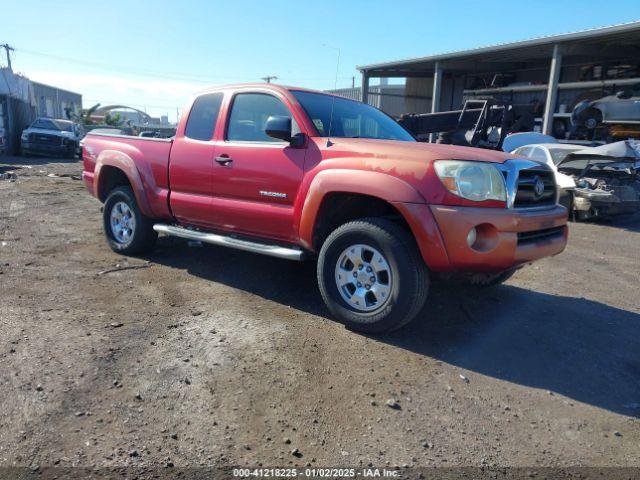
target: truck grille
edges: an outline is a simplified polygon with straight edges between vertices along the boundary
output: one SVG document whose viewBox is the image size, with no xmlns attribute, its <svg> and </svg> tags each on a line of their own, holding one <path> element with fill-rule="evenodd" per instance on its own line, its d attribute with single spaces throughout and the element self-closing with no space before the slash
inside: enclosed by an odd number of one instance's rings
<svg viewBox="0 0 640 480">
<path fill-rule="evenodd" d="M 59 136 L 41 133 L 29 133 L 29 142 L 34 144 L 43 145 L 57 146 L 62 145 L 63 138 Z"/>
<path fill-rule="evenodd" d="M 558 226 L 560 227 L 555 227 L 544 229 L 526 232 L 519 232 L 517 235 L 518 241 L 518 245 L 522 245 L 559 237 L 564 234 L 564 226 Z"/>
<path fill-rule="evenodd" d="M 534 207 L 552 205 L 556 204 L 556 185 L 554 176 L 552 170 L 537 168 L 525 169 L 519 171 L 514 207 L 519 208 Z M 537 183 L 539 185 L 537 190 L 536 188 Z M 543 184 L 544 188 L 540 188 Z"/>
</svg>

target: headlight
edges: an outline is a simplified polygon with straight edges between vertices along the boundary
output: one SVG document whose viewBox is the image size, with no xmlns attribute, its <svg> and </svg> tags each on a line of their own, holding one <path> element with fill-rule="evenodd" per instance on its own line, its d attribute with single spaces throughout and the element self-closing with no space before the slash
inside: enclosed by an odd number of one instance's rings
<svg viewBox="0 0 640 480">
<path fill-rule="evenodd" d="M 435 162 L 435 170 L 443 185 L 452 193 L 463 198 L 474 201 L 497 200 L 502 201 L 506 201 L 506 191 L 504 178 L 500 170 L 490 163 L 470 161 L 446 160 L 439 160 Z"/>
<path fill-rule="evenodd" d="M 21 134 L 21 140 L 26 141 L 28 140 L 28 132 L 27 134 L 26 132 Z"/>
</svg>

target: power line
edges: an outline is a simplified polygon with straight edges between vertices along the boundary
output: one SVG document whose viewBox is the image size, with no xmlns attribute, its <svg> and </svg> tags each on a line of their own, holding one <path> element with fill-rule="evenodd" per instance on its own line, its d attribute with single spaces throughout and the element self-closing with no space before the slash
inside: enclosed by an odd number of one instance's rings
<svg viewBox="0 0 640 480">
<path fill-rule="evenodd" d="M 202 83 L 211 83 L 210 79 L 215 78 L 236 79 L 239 77 L 224 77 L 220 76 L 216 77 L 211 76 L 189 75 L 173 72 L 164 72 L 120 66 L 117 66 L 104 63 L 78 59 L 28 50 L 20 49 L 18 51 L 24 54 L 37 56 L 62 61 L 94 68 L 122 73 L 128 73 L 138 75 L 175 80 L 201 82 Z"/>
<path fill-rule="evenodd" d="M 209 84 L 215 79 L 227 81 L 247 81 L 247 79 L 236 76 L 212 75 L 186 74 L 178 72 L 164 72 L 130 67 L 68 57 L 25 49 L 11 49 L 24 54 L 53 59 L 56 60 L 85 66 L 90 68 L 99 69 L 121 73 L 127 73 L 142 76 L 182 81 L 189 81 L 198 83 Z M 325 80 L 324 78 L 312 77 L 291 77 L 292 80 Z M 273 81 L 279 77 L 274 76 L 270 76 L 261 78 L 266 81 L 266 77 Z M 351 79 L 351 76 L 345 76 L 339 78 Z"/>
</svg>

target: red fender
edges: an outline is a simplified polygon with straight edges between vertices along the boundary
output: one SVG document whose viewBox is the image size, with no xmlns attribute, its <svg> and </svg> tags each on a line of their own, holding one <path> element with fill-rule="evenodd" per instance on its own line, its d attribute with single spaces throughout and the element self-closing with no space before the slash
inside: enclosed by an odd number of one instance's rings
<svg viewBox="0 0 640 480">
<path fill-rule="evenodd" d="M 151 217 L 155 216 L 153 211 L 145 194 L 145 188 L 143 180 L 133 160 L 127 155 L 121 152 L 113 150 L 103 150 L 97 158 L 94 170 L 93 193 L 97 198 L 103 199 L 105 194 L 101 190 L 102 183 L 100 178 L 102 167 L 107 166 L 118 168 L 126 175 L 131 185 L 139 207 L 144 215 Z"/>
<path fill-rule="evenodd" d="M 340 192 L 362 194 L 376 197 L 389 202 L 425 203 L 424 198 L 411 186 L 399 178 L 382 173 L 370 171 L 338 169 L 320 171 L 312 180 L 299 215 L 294 215 L 295 218 L 300 218 L 298 229 L 299 237 L 304 247 L 313 250 L 313 233 L 318 213 L 323 200 L 327 194 Z"/>
</svg>

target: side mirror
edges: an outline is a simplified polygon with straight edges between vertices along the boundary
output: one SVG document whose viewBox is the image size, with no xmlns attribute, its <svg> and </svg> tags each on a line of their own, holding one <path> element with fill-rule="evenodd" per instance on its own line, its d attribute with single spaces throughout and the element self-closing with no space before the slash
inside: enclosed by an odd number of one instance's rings
<svg viewBox="0 0 640 480">
<path fill-rule="evenodd" d="M 269 116 L 266 122 L 265 132 L 268 136 L 288 142 L 291 142 L 292 138 L 292 122 L 290 117 L 284 116 Z"/>
<path fill-rule="evenodd" d="M 616 93 L 616 97 L 619 99 L 627 99 L 631 98 L 632 94 L 630 91 L 626 90 L 621 90 Z"/>
</svg>

